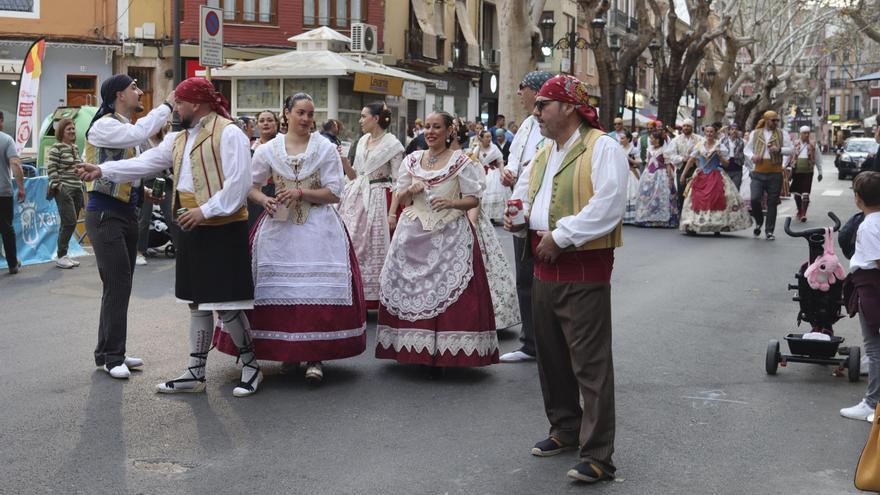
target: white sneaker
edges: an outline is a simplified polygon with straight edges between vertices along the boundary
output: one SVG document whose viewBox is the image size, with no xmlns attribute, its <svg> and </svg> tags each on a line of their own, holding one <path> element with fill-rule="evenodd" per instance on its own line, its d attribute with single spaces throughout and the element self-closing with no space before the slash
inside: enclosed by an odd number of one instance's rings
<svg viewBox="0 0 880 495">
<path fill-rule="evenodd" d="M 864 399 L 860 403 L 854 406 L 840 410 L 840 415 L 846 418 L 858 420 L 867 420 L 868 416 L 874 413 L 874 409 L 869 406 Z"/>
<path fill-rule="evenodd" d="M 140 266 L 147 265 L 148 263 L 144 256 L 140 254 L 138 254 L 136 258 L 136 260 L 135 265 Z"/>
<path fill-rule="evenodd" d="M 67 256 L 67 259 L 76 267 L 80 266 L 81 264 L 80 262 Z"/>
<path fill-rule="evenodd" d="M 536 358 L 520 350 L 507 353 L 500 356 L 499 361 L 505 363 L 512 363 L 519 362 L 534 361 Z"/>
<path fill-rule="evenodd" d="M 111 377 L 119 379 L 126 379 L 130 377 L 130 371 L 124 363 L 108 369 L 107 365 L 103 365 L 103 370 L 110 374 Z"/>
<path fill-rule="evenodd" d="M 66 256 L 56 259 L 56 267 L 63 269 L 71 269 L 76 266 L 70 258 Z"/>
<path fill-rule="evenodd" d="M 144 365 L 144 361 L 142 359 L 134 357 L 130 357 L 126 356 L 124 362 L 124 364 L 130 369 L 142 367 Z"/>
<path fill-rule="evenodd" d="M 864 356 L 861 358 L 860 365 L 860 375 L 863 376 L 868 376 L 869 372 L 869 368 L 870 360 L 868 356 Z"/>
<path fill-rule="evenodd" d="M 866 421 L 872 424 L 874 423 L 875 418 L 875 414 L 873 411 L 866 419 Z"/>
</svg>

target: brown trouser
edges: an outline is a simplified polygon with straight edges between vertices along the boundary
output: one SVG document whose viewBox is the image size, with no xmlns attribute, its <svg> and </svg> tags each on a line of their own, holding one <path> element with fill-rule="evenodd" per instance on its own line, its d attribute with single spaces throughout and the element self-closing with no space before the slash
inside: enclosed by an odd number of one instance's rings
<svg viewBox="0 0 880 495">
<path fill-rule="evenodd" d="M 535 279 L 533 287 L 533 317 L 537 354 L 537 360 L 546 413 L 551 425 L 550 433 L 566 444 L 580 444 L 580 458 L 595 463 L 612 474 L 616 470 L 611 459 L 614 448 L 615 424 L 614 380 L 612 354 L 611 293 L 610 284 L 546 282 Z M 585 404 L 582 410 L 580 396 Z"/>
</svg>

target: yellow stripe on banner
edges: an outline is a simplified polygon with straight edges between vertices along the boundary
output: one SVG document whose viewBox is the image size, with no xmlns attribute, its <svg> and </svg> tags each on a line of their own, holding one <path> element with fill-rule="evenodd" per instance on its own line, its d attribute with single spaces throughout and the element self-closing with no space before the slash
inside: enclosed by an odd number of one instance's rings
<svg viewBox="0 0 880 495">
<path fill-rule="evenodd" d="M 39 56 L 39 45 L 35 45 L 32 49 L 30 54 L 33 64 L 34 68 L 32 72 L 32 77 L 36 79 L 40 77 L 42 68 L 41 60 Z"/>
</svg>

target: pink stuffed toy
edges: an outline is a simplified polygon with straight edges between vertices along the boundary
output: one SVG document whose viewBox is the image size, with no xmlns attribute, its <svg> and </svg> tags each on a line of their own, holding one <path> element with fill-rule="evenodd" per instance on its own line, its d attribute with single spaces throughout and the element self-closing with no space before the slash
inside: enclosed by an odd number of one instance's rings
<svg viewBox="0 0 880 495">
<path fill-rule="evenodd" d="M 809 265 L 804 274 L 807 280 L 809 285 L 812 289 L 827 292 L 834 283 L 845 278 L 845 272 L 843 268 L 840 264 L 833 247 L 833 234 L 832 229 L 826 228 L 824 247 L 824 253 L 818 257 Z"/>
</svg>

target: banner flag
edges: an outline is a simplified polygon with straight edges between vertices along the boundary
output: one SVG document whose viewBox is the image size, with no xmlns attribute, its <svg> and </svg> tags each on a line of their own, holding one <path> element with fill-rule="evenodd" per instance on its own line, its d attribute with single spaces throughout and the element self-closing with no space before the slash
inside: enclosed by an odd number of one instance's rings
<svg viewBox="0 0 880 495">
<path fill-rule="evenodd" d="M 40 78 L 43 68 L 42 63 L 45 51 L 45 38 L 39 38 L 28 51 L 23 62 L 19 85 L 19 93 L 15 133 L 15 148 L 19 156 L 28 142 L 35 133 L 37 122 L 37 102 Z M 34 143 L 35 148 L 38 143 Z"/>
</svg>

